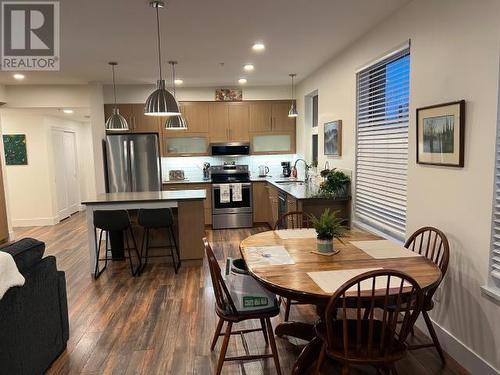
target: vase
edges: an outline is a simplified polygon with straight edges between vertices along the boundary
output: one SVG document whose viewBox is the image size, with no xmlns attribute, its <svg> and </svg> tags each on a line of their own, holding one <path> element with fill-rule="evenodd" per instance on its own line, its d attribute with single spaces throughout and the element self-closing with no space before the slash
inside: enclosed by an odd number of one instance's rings
<svg viewBox="0 0 500 375">
<path fill-rule="evenodd" d="M 333 239 L 327 240 L 317 239 L 317 248 L 318 252 L 325 253 L 330 253 L 334 251 L 333 246 Z"/>
</svg>

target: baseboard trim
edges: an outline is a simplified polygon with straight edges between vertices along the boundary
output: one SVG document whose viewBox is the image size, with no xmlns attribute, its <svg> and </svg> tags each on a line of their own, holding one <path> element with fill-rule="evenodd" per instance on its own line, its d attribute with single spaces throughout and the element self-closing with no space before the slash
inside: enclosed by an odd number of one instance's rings
<svg viewBox="0 0 500 375">
<path fill-rule="evenodd" d="M 23 219 L 13 219 L 12 222 L 12 226 L 15 227 L 21 227 L 42 226 L 49 226 L 57 224 L 59 221 L 57 217 L 47 217 L 49 218 L 45 218 Z"/>
<path fill-rule="evenodd" d="M 465 369 L 472 374 L 491 375 L 500 375 L 500 371 L 496 369 L 484 359 L 467 346 L 452 334 L 434 321 L 432 321 L 443 350 Z M 428 335 L 428 330 L 422 317 L 419 317 L 416 323 L 417 328 L 421 330 L 424 334 Z"/>
</svg>

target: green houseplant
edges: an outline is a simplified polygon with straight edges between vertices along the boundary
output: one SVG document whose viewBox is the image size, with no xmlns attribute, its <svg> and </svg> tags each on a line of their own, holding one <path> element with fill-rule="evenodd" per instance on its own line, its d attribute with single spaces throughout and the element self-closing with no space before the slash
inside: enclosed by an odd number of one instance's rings
<svg viewBox="0 0 500 375">
<path fill-rule="evenodd" d="M 321 183 L 318 195 L 318 197 L 331 199 L 338 198 L 344 198 L 349 196 L 349 188 L 351 180 L 350 177 L 343 172 L 335 169 L 330 170 L 322 170 L 321 175 L 326 179 Z"/>
<path fill-rule="evenodd" d="M 329 253 L 334 252 L 333 244 L 333 240 L 337 239 L 342 242 L 342 237 L 344 237 L 347 229 L 342 223 L 345 220 L 336 216 L 339 211 L 330 211 L 330 209 L 326 209 L 319 217 L 313 215 L 309 215 L 310 223 L 317 233 L 317 251 L 323 253 Z"/>
</svg>

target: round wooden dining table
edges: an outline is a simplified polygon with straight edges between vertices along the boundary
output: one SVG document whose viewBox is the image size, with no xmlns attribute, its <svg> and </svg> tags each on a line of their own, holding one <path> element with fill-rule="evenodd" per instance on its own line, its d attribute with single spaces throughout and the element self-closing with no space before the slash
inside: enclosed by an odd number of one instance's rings
<svg viewBox="0 0 500 375">
<path fill-rule="evenodd" d="M 440 269 L 432 262 L 423 256 L 376 259 L 352 244 L 351 241 L 364 241 L 383 240 L 383 238 L 359 229 L 350 229 L 341 241 L 335 240 L 334 247 L 340 251 L 333 256 L 315 254 L 317 240 L 309 235 L 304 238 L 292 238 L 284 239 L 274 231 L 268 231 L 259 233 L 246 238 L 240 243 L 240 251 L 251 275 L 269 290 L 276 294 L 294 301 L 315 305 L 320 319 L 323 310 L 332 295 L 322 290 L 308 274 L 309 272 L 374 268 L 395 269 L 406 273 L 413 277 L 424 291 L 436 285 L 442 277 Z M 292 374 L 305 374 L 310 365 L 314 363 L 319 353 L 321 346 L 321 342 L 314 332 L 314 325 L 309 323 L 289 321 L 278 324 L 274 332 L 279 336 L 289 336 L 299 338 L 310 342 L 303 349 L 295 363 Z M 284 246 L 295 264 L 264 265 L 249 249 L 268 246 Z"/>
</svg>

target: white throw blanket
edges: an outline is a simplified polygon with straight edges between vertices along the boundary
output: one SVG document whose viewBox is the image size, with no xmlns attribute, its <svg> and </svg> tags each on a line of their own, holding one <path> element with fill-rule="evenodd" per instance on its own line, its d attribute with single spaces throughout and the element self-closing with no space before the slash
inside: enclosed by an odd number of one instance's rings
<svg viewBox="0 0 500 375">
<path fill-rule="evenodd" d="M 235 202 L 241 202 L 242 200 L 242 185 L 239 183 L 235 184 L 233 184 L 231 185 L 232 193 L 232 201 Z"/>
<path fill-rule="evenodd" d="M 223 203 L 228 203 L 231 201 L 230 190 L 230 186 L 232 185 L 227 184 L 224 184 L 220 185 L 220 202 Z"/>
<path fill-rule="evenodd" d="M 11 287 L 18 286 L 23 286 L 25 282 L 25 279 L 19 271 L 12 256 L 5 252 L 0 251 L 0 299 L 2 299 L 4 295 Z"/>
</svg>

